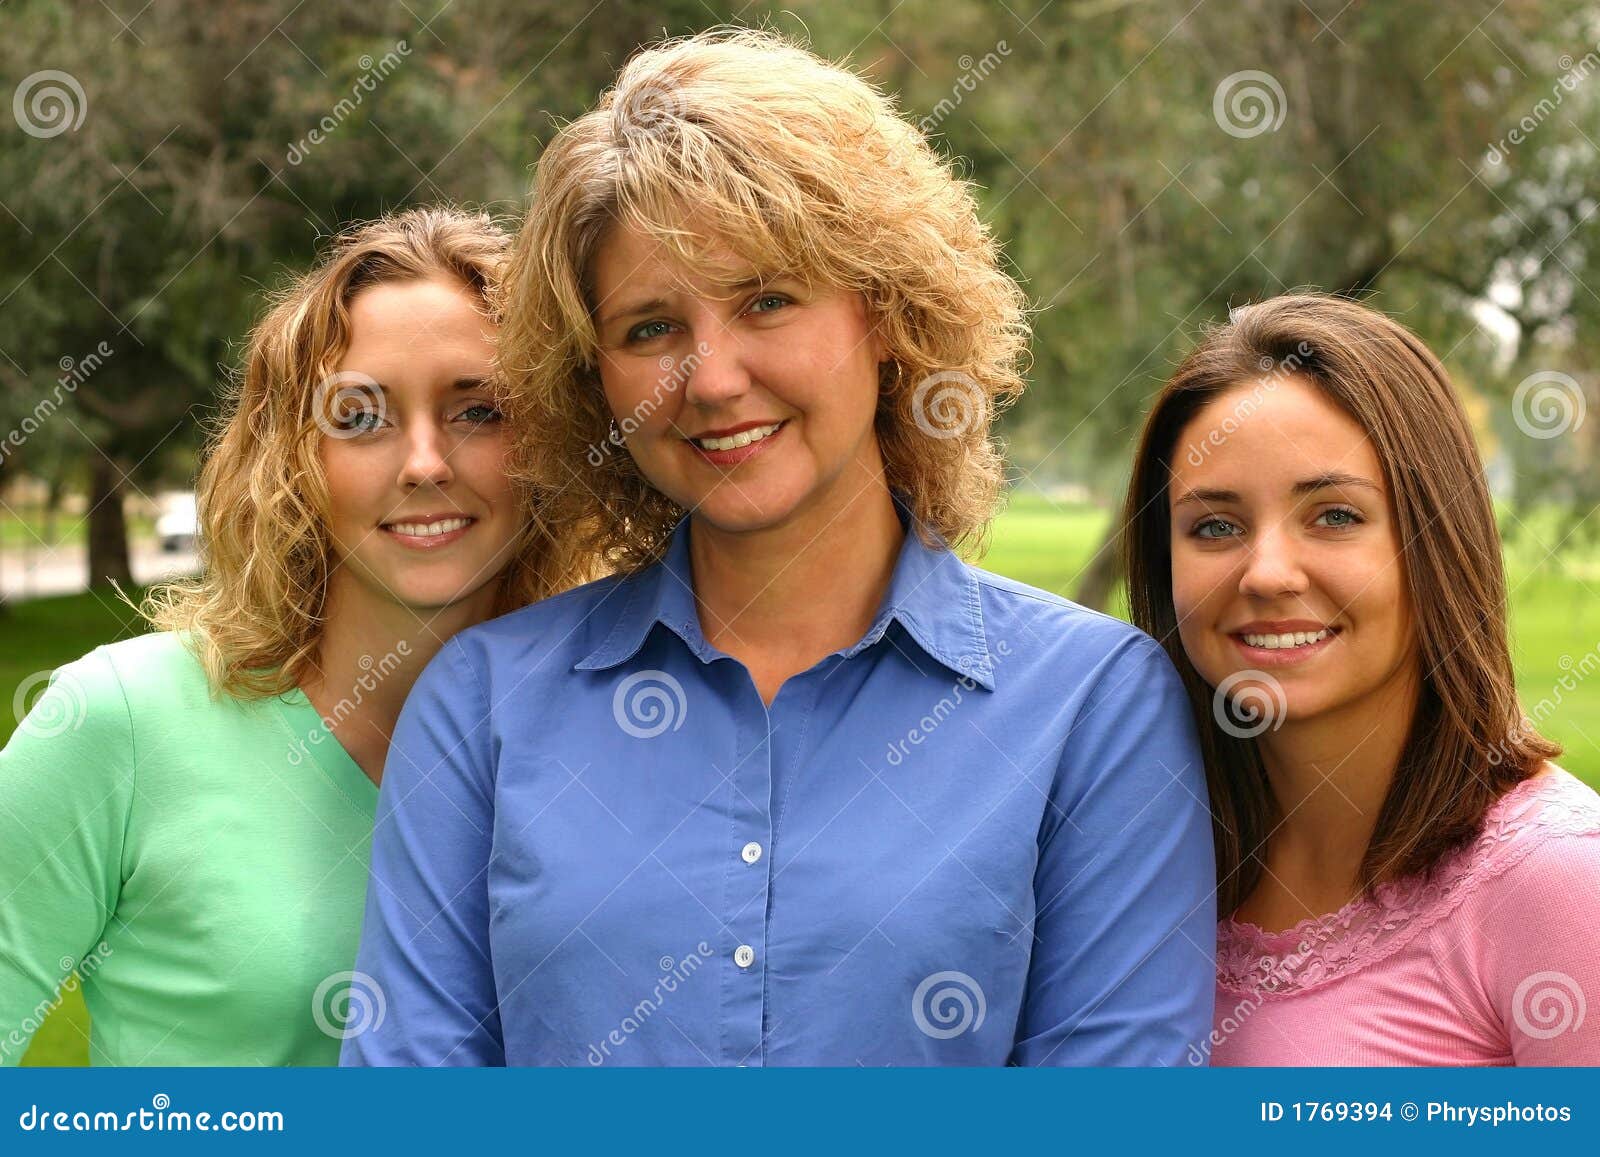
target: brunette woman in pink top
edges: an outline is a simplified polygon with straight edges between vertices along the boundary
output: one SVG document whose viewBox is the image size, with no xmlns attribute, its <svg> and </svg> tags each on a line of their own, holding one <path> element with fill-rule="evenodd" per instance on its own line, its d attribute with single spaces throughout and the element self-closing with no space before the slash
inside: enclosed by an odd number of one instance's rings
<svg viewBox="0 0 1600 1157">
<path fill-rule="evenodd" d="M 1600 1065 L 1600 796 L 1550 761 L 1561 749 L 1537 733 L 1518 702 L 1507 639 L 1506 590 L 1494 513 L 1470 427 L 1442 365 L 1411 332 L 1349 300 L 1296 294 L 1238 310 L 1185 360 L 1153 406 L 1136 461 L 1124 520 L 1132 618 L 1163 643 L 1187 683 L 1206 754 L 1218 857 L 1219 927 L 1215 1032 L 1190 1063 L 1229 1065 Z"/>
</svg>

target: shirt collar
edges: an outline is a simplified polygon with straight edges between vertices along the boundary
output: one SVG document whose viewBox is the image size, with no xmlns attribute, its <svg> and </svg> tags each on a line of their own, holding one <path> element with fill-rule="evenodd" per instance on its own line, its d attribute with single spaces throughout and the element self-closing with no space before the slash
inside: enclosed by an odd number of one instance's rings
<svg viewBox="0 0 1600 1157">
<path fill-rule="evenodd" d="M 690 516 L 686 515 L 677 524 L 663 559 L 621 582 L 628 595 L 613 625 L 601 643 L 575 666 L 579 671 L 611 668 L 631 658 L 642 646 L 652 627 L 658 622 L 679 636 L 701 662 L 710 662 L 718 654 L 705 639 L 701 630 L 692 585 L 692 570 L 689 554 Z"/>
<path fill-rule="evenodd" d="M 878 643 L 896 621 L 930 658 L 990 691 L 994 690 L 992 658 L 988 649 L 976 576 L 946 545 L 927 546 L 911 526 L 911 513 L 897 497 L 895 506 L 906 532 L 890 584 L 871 625 L 860 641 L 840 652 L 847 659 Z M 695 603 L 689 552 L 690 518 L 686 515 L 675 529 L 663 560 L 624 581 L 629 597 L 603 641 L 576 665 L 579 670 L 606 669 L 630 659 L 642 646 L 657 622 L 678 635 L 701 662 L 709 662 L 722 655 L 704 639 Z"/>
</svg>

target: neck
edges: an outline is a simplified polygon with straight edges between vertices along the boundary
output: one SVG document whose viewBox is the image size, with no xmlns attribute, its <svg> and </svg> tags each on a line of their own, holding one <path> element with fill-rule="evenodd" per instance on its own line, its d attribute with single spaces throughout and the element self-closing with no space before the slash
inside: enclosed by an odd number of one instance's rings
<svg viewBox="0 0 1600 1157">
<path fill-rule="evenodd" d="M 1336 910 L 1354 896 L 1359 870 L 1408 737 L 1419 696 L 1417 673 L 1405 669 L 1357 702 L 1346 707 L 1264 733 L 1257 741 L 1281 820 L 1268 843 L 1267 864 L 1271 872 L 1318 911 Z"/>
<path fill-rule="evenodd" d="M 693 582 L 702 629 L 709 643 L 741 660 L 750 671 L 765 702 L 770 702 L 785 679 L 807 669 L 826 655 L 856 642 L 866 633 L 890 583 L 904 535 L 880 466 L 873 480 L 852 490 L 850 498 L 824 511 L 754 532 L 728 533 L 695 519 L 689 541 Z"/>
<path fill-rule="evenodd" d="M 416 609 L 370 593 L 341 567 L 330 578 L 324 629 L 318 645 L 316 668 L 301 685 L 303 691 L 343 748 L 374 783 L 380 782 L 384 760 L 402 705 L 423 668 L 453 634 L 488 617 L 497 584 L 491 583 L 468 599 L 437 609 Z"/>
</svg>

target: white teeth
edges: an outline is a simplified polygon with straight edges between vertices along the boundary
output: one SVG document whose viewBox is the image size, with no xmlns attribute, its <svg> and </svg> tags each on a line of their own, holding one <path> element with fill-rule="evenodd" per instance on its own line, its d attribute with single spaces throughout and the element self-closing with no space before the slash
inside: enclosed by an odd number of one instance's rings
<svg viewBox="0 0 1600 1157">
<path fill-rule="evenodd" d="M 707 450 L 728 450 L 743 447 L 767 437 L 776 432 L 782 422 L 767 426 L 759 427 L 744 431 L 728 437 L 700 439 L 693 439 L 695 445 Z"/>
<path fill-rule="evenodd" d="M 399 534 L 417 537 L 433 537 L 469 526 L 472 520 L 468 518 L 451 518 L 427 524 L 396 523 L 386 524 L 387 529 Z"/>
<path fill-rule="evenodd" d="M 1279 634 L 1247 634 L 1243 636 L 1247 645 L 1268 649 L 1283 649 L 1304 646 L 1321 641 L 1329 636 L 1329 630 L 1325 628 L 1314 633 L 1302 632 Z"/>
</svg>

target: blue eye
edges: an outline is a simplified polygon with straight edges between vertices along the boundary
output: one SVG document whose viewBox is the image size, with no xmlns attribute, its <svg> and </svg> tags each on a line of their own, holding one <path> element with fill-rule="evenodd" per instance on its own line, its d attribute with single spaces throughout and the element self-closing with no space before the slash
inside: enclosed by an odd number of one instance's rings
<svg viewBox="0 0 1600 1157">
<path fill-rule="evenodd" d="M 778 294 L 768 294 L 760 296 L 752 304 L 752 310 L 758 312 L 772 312 L 772 310 L 758 308 L 767 303 L 775 303 L 780 307 L 790 303 L 786 297 Z"/>
<path fill-rule="evenodd" d="M 476 425 L 498 423 L 503 416 L 499 410 L 485 403 L 479 403 L 471 406 L 462 412 L 459 416 Z"/>
<path fill-rule="evenodd" d="M 373 409 L 362 409 L 351 413 L 339 415 L 337 424 L 340 429 L 363 433 L 377 429 L 382 424 L 383 416 L 381 411 Z"/>
<path fill-rule="evenodd" d="M 662 321 L 649 321 L 640 325 L 629 331 L 627 338 L 628 342 L 645 341 L 662 335 L 671 328 L 669 323 Z M 656 327 L 662 327 L 658 331 Z"/>
<path fill-rule="evenodd" d="M 1233 532 L 1238 529 L 1235 525 L 1219 518 L 1208 518 L 1199 523 L 1192 529 L 1191 534 L 1197 538 L 1214 540 L 1233 536 Z M 1217 528 L 1221 533 L 1214 534 L 1209 532 Z"/>
<path fill-rule="evenodd" d="M 1342 507 L 1335 507 L 1324 512 L 1319 517 L 1318 521 L 1337 517 L 1341 521 L 1332 521 L 1325 524 L 1332 528 L 1341 529 L 1360 524 L 1364 521 L 1356 511 Z"/>
</svg>

